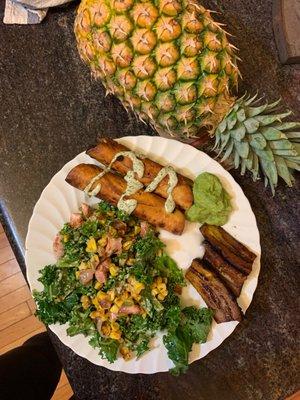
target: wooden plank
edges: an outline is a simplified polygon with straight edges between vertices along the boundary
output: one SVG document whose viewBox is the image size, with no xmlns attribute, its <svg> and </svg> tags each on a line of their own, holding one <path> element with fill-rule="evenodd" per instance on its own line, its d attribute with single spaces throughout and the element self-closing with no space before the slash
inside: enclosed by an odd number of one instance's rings
<svg viewBox="0 0 300 400">
<path fill-rule="evenodd" d="M 0 305 L 0 314 L 4 312 L 13 308 L 19 304 L 24 303 L 22 302 L 30 301 L 31 297 L 31 295 L 30 291 L 27 286 L 28 285 L 25 285 L 20 288 L 16 290 L 1 298 Z M 27 303 L 29 308 L 31 309 L 30 304 Z"/>
<path fill-rule="evenodd" d="M 27 283 L 26 282 L 22 274 L 22 272 L 18 272 L 18 273 L 9 277 L 5 279 L 0 282 L 0 298 L 1 298 L 6 295 L 23 286 Z"/>
<path fill-rule="evenodd" d="M 12 259 L 0 265 L 0 282 L 4 279 L 13 275 L 20 271 L 20 268 L 18 263 L 16 259 Z"/>
<path fill-rule="evenodd" d="M 9 243 L 7 238 L 4 232 L 3 232 L 1 233 L 0 234 L 0 249 L 5 248 L 3 247 L 9 246 Z"/>
<path fill-rule="evenodd" d="M 34 300 L 31 295 L 31 294 L 30 292 L 30 297 L 27 301 L 28 306 L 32 314 L 34 314 L 36 310 L 36 305 Z"/>
<path fill-rule="evenodd" d="M 0 334 L 1 336 L 1 331 L 31 315 L 31 312 L 26 302 L 23 302 L 15 307 L 0 314 Z"/>
<path fill-rule="evenodd" d="M 0 349 L 12 342 L 34 331 L 45 326 L 34 316 L 32 315 L 12 325 L 0 332 Z"/>
<path fill-rule="evenodd" d="M 70 398 L 73 394 L 73 392 L 70 385 L 68 384 L 57 389 L 52 397 L 52 399 L 50 400 L 69 400 Z"/>
<path fill-rule="evenodd" d="M 64 370 L 62 370 L 61 376 L 59 382 L 57 386 L 57 389 L 66 385 L 70 383 L 69 382 Z"/>
<path fill-rule="evenodd" d="M 0 251 L 0 264 L 4 263 L 5 262 L 14 258 L 14 254 L 10 246 L 5 246 L 7 247 L 3 247 Z"/>
<path fill-rule="evenodd" d="M 13 341 L 8 344 L 0 349 L 0 355 L 1 355 L 9 351 L 14 348 L 21 346 L 26 340 L 33 336 L 37 334 L 45 331 L 45 327 L 42 327 L 21 337 L 16 340 Z"/>
</svg>

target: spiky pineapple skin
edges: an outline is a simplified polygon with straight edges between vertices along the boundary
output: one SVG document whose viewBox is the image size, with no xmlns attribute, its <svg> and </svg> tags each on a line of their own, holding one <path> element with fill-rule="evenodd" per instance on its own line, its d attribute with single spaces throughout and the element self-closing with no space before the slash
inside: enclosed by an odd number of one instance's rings
<svg viewBox="0 0 300 400">
<path fill-rule="evenodd" d="M 94 77 L 101 80 L 109 93 L 116 95 L 127 109 L 132 109 L 140 119 L 148 122 L 159 132 L 173 136 L 183 140 L 201 135 L 203 130 L 213 132 L 233 105 L 235 99 L 230 96 L 230 90 L 237 84 L 238 72 L 234 47 L 230 45 L 223 29 L 211 17 L 210 12 L 193 0 L 152 0 L 148 1 L 126 0 L 83 0 L 79 7 L 75 23 L 75 33 L 81 58 L 90 66 Z"/>
</svg>

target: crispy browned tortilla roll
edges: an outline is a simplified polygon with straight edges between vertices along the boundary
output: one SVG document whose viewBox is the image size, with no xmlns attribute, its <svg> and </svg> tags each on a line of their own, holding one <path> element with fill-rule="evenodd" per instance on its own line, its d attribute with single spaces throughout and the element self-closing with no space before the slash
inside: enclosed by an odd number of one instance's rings
<svg viewBox="0 0 300 400">
<path fill-rule="evenodd" d="M 201 232 L 205 239 L 215 248 L 217 252 L 221 253 L 224 258 L 235 267 L 242 272 L 247 275 L 251 272 L 252 268 L 256 255 L 252 252 L 245 246 L 234 238 L 222 228 L 216 226 L 204 224 L 200 229 Z"/>
<path fill-rule="evenodd" d="M 242 288 L 244 282 L 247 277 L 237 270 L 231 265 L 219 254 L 218 254 L 208 242 L 203 245 L 205 245 L 205 253 L 203 257 L 204 261 L 208 262 L 209 266 L 214 270 L 223 282 L 232 292 L 237 298 L 240 295 Z"/>
<path fill-rule="evenodd" d="M 133 213 L 138 217 L 148 222 L 154 226 L 162 228 L 175 234 L 181 234 L 183 231 L 185 223 L 185 218 L 182 212 L 177 209 L 172 213 L 166 213 L 164 206 L 164 199 L 152 193 L 146 193 L 142 190 L 127 198 L 137 200 L 137 205 Z M 126 189 L 127 184 L 123 178 L 110 172 L 107 172 L 93 184 L 91 191 L 99 184 L 101 185 L 101 190 L 96 196 L 116 206 L 121 196 Z M 66 178 L 66 181 L 77 189 L 84 190 L 86 187 L 94 177 L 103 171 L 102 169 L 94 165 L 84 164 L 80 164 L 72 169 Z"/>
<path fill-rule="evenodd" d="M 208 307 L 214 310 L 214 317 L 217 323 L 226 322 L 234 320 L 241 321 L 242 317 L 241 311 L 236 301 L 233 296 L 229 291 L 217 277 L 214 273 L 209 270 L 202 264 L 200 260 L 194 259 L 185 276 L 195 288 L 202 297 Z"/>
<path fill-rule="evenodd" d="M 98 145 L 87 150 L 86 153 L 93 158 L 105 165 L 108 166 L 116 154 L 123 151 L 130 151 L 130 149 L 123 145 L 109 138 L 102 138 Z M 175 201 L 176 205 L 185 210 L 189 208 L 193 204 L 192 181 L 177 173 L 178 183 L 172 192 L 174 201 Z M 144 164 L 144 177 L 138 180 L 146 186 L 152 181 L 163 167 L 162 165 L 147 158 L 143 158 L 142 160 Z M 112 169 L 125 176 L 128 170 L 132 169 L 132 162 L 130 158 L 126 157 L 122 157 L 121 159 L 114 162 L 112 168 Z M 168 177 L 165 177 L 158 185 L 154 192 L 164 198 L 168 197 L 167 191 L 168 185 Z"/>
</svg>

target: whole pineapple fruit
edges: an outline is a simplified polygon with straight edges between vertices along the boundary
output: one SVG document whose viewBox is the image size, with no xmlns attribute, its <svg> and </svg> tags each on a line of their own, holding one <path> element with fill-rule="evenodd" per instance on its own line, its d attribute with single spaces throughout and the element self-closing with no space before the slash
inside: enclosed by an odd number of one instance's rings
<svg viewBox="0 0 300 400">
<path fill-rule="evenodd" d="M 269 181 L 273 192 L 280 175 L 290 187 L 293 181 L 291 170 L 300 168 L 300 160 L 299 149 L 300 133 L 294 131 L 300 128 L 300 123 L 281 123 L 291 113 L 273 114 L 278 102 L 256 106 L 255 98 L 249 99 L 244 97 L 237 99 L 229 93 L 237 86 L 239 72 L 236 62 L 235 47 L 229 43 L 225 32 L 220 25 L 212 19 L 210 12 L 193 0 L 83 0 L 79 7 L 75 23 L 75 31 L 79 52 L 83 60 L 90 65 L 94 77 L 101 79 L 108 92 L 116 95 L 127 109 L 132 109 L 141 120 L 149 122 L 161 135 L 169 135 L 184 141 L 194 138 L 208 138 L 208 133 L 215 136 L 215 149 L 224 154 L 223 159 L 230 159 L 237 169 L 240 165 L 243 173 L 247 170 L 251 171 L 255 180 L 259 178 L 259 170 L 264 174 L 266 185 Z"/>
</svg>

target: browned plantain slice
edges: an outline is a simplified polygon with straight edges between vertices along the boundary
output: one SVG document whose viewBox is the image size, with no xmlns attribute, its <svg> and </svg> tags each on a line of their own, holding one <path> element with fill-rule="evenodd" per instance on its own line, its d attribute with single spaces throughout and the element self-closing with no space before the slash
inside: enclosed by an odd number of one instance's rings
<svg viewBox="0 0 300 400">
<path fill-rule="evenodd" d="M 101 138 L 99 144 L 87 150 L 86 153 L 93 158 L 105 165 L 108 166 L 116 154 L 123 151 L 130 151 L 130 149 L 110 138 Z M 185 210 L 189 208 L 193 204 L 192 181 L 185 177 L 177 173 L 178 182 L 172 193 L 176 205 Z M 145 185 L 148 185 L 155 177 L 163 167 L 162 165 L 147 158 L 143 158 L 142 160 L 144 164 L 144 176 L 139 181 Z M 112 169 L 124 176 L 132 167 L 132 162 L 130 158 L 123 156 L 121 160 L 117 160 L 112 164 Z M 154 192 L 164 198 L 168 198 L 168 179 L 166 176 L 158 185 Z"/>
<path fill-rule="evenodd" d="M 148 193 L 140 190 L 131 196 L 128 196 L 128 199 L 134 199 L 138 202 L 133 214 L 140 218 L 145 220 L 154 226 L 162 228 L 175 234 L 182 234 L 185 224 L 185 218 L 182 212 L 177 209 L 175 209 L 173 213 L 167 213 L 164 207 L 164 199 L 152 193 Z M 127 185 L 126 181 L 121 176 L 108 172 L 94 182 L 91 189 L 92 191 L 99 183 L 101 187 L 97 197 L 103 199 L 116 206 Z M 97 166 L 88 164 L 79 164 L 71 170 L 66 178 L 66 181 L 77 189 L 84 190 L 94 177 L 95 177 L 104 170 Z"/>
<path fill-rule="evenodd" d="M 238 241 L 229 234 L 223 228 L 211 225 L 205 224 L 201 226 L 200 230 L 205 239 L 215 248 L 217 252 L 221 253 L 224 258 L 235 267 L 239 270 L 247 275 L 251 272 L 253 263 L 256 257 L 256 255 L 252 252 L 244 245 Z"/>
<path fill-rule="evenodd" d="M 236 297 L 240 295 L 242 288 L 244 282 L 247 277 L 233 267 L 233 266 L 226 262 L 222 256 L 215 251 L 211 245 L 207 242 L 205 242 L 205 253 L 203 258 L 217 274 L 220 278 Z"/>
<path fill-rule="evenodd" d="M 233 320 L 242 321 L 242 313 L 234 297 L 213 272 L 212 272 L 205 267 L 199 259 L 194 259 L 185 276 L 203 298 L 208 307 L 214 310 L 214 317 L 217 323 L 227 322 Z"/>
</svg>

